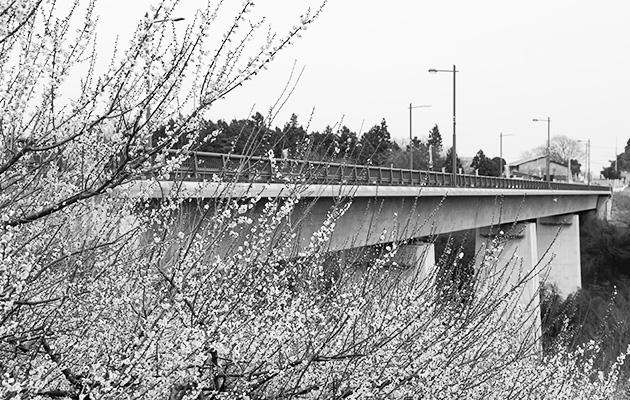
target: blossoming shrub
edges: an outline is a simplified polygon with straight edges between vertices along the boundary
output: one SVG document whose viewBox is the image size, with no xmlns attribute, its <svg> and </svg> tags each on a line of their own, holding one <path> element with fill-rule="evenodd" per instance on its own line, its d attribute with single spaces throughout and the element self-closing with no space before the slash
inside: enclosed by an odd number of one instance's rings
<svg viewBox="0 0 630 400">
<path fill-rule="evenodd" d="M 544 359 L 523 331 L 530 316 L 518 303 L 522 284 L 504 290 L 477 279 L 473 294 L 464 303 L 444 295 L 434 276 L 423 277 L 411 270 L 404 274 L 391 266 L 397 243 L 365 267 L 353 268 L 351 264 L 332 269 L 324 252 L 338 214 L 334 212 L 305 248 L 298 252 L 292 242 L 296 232 L 285 220 L 302 201 L 295 196 L 273 199 L 244 198 L 212 203 L 178 196 L 159 202 L 144 198 L 103 198 L 74 206 L 70 212 L 50 216 L 29 225 L 8 229 L 3 238 L 5 254 L 2 271 L 16 282 L 11 304 L 4 302 L 2 332 L 3 394 L 23 397 L 156 398 L 369 398 L 610 398 L 614 394 L 619 364 L 605 375 L 598 375 L 589 364 L 580 362 L 582 353 L 560 351 Z M 193 225 L 183 217 L 194 209 L 200 212 Z M 231 240 L 232 248 L 218 245 Z M 489 254 L 486 264 L 497 259 Z"/>
<path fill-rule="evenodd" d="M 208 185 L 225 185 L 218 200 L 199 200 L 199 194 L 165 190 L 159 201 L 154 198 L 187 160 L 204 110 L 263 69 L 274 55 L 308 26 L 318 13 L 305 13 L 284 37 L 262 35 L 263 45 L 250 54 L 247 45 L 261 24 L 247 24 L 252 3 L 246 0 L 225 34 L 211 31 L 226 2 L 202 9 L 184 33 L 168 41 L 177 1 L 160 1 L 139 25 L 123 57 L 113 57 L 103 75 L 96 72 L 94 1 L 76 2 L 69 15 L 58 17 L 55 1 L 24 0 L 0 3 L 0 359 L 0 395 L 4 398 L 132 399 L 401 398 L 610 398 L 615 388 L 617 366 L 603 376 L 575 361 L 580 355 L 561 351 L 543 360 L 527 332 L 532 311 L 517 305 L 525 280 L 509 287 L 494 284 L 479 273 L 464 300 L 435 283 L 439 277 L 391 268 L 398 242 L 361 268 L 339 261 L 335 266 L 326 251 L 337 220 L 353 199 L 339 201 L 307 245 L 296 246 L 297 229 L 292 220 L 296 207 L 307 207 L 309 202 L 290 190 L 297 179 L 274 170 L 274 176 L 288 183 L 287 197 L 232 196 L 233 181 L 217 175 Z M 488 249 L 481 271 L 500 270 L 493 252 L 501 249 L 500 241 Z M 81 93 L 71 100 L 60 94 L 68 81 L 80 83 Z M 129 185 L 143 179 L 155 185 L 134 192 Z M 157 126 L 170 119 L 166 132 L 150 143 Z M 183 76 L 194 76 L 191 91 L 184 90 Z M 173 155 L 167 150 L 180 140 L 186 144 Z M 72 23 L 83 10 L 84 23 Z M 210 52 L 212 38 L 220 43 Z"/>
</svg>

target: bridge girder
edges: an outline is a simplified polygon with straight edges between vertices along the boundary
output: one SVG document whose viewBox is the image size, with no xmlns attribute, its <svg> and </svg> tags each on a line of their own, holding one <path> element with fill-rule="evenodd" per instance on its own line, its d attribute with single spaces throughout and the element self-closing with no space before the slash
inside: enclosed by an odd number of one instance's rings
<svg viewBox="0 0 630 400">
<path fill-rule="evenodd" d="M 608 188 L 587 191 L 581 190 L 502 189 L 407 186 L 378 186 L 264 184 L 189 182 L 136 182 L 120 191 L 121 196 L 160 198 L 175 196 L 194 198 L 204 201 L 211 199 L 276 198 L 299 196 L 300 202 L 287 222 L 289 228 L 297 230 L 296 247 L 301 248 L 308 246 L 311 236 L 321 227 L 331 210 L 351 201 L 351 206 L 338 218 L 330 243 L 330 250 L 342 250 L 385 242 L 400 241 L 432 235 L 554 216 L 592 211 L 602 214 L 602 210 L 607 208 L 610 192 Z"/>
</svg>

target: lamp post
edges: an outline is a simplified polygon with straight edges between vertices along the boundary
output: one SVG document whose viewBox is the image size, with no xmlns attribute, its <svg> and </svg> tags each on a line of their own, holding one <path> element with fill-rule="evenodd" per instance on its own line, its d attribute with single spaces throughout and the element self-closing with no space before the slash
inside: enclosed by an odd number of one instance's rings
<svg viewBox="0 0 630 400">
<path fill-rule="evenodd" d="M 412 170 L 413 168 L 413 147 L 412 128 L 412 109 L 419 108 L 428 107 L 432 107 L 429 105 L 424 105 L 412 106 L 412 102 L 409 105 L 409 127 L 410 149 L 410 164 L 409 169 Z"/>
<path fill-rule="evenodd" d="M 459 72 L 454 64 L 452 70 L 447 70 L 429 69 L 428 72 L 430 73 L 445 72 L 449 72 L 453 74 L 453 132 L 452 155 L 452 176 L 453 184 L 457 187 L 457 168 L 456 141 L 456 73 Z"/>
<path fill-rule="evenodd" d="M 550 124 L 551 120 L 548 116 L 547 119 L 533 119 L 534 122 L 547 122 L 547 139 L 546 160 L 546 180 L 549 184 L 550 180 Z"/>
<path fill-rule="evenodd" d="M 502 153 L 502 149 L 503 145 L 502 146 L 503 138 L 503 137 L 508 136 L 515 136 L 512 134 L 506 134 L 500 133 L 500 176 L 503 176 L 504 174 L 503 161 Z"/>
<path fill-rule="evenodd" d="M 590 143 L 590 139 L 586 140 L 578 140 L 578 142 L 582 143 L 586 143 L 586 153 L 587 173 L 587 183 L 590 187 L 590 177 L 591 173 L 590 168 L 590 147 L 591 147 Z"/>
</svg>

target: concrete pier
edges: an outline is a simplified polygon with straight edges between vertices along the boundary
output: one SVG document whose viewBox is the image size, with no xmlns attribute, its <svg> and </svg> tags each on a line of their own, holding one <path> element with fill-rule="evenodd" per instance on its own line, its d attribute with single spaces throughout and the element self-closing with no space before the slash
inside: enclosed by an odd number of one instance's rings
<svg viewBox="0 0 630 400">
<path fill-rule="evenodd" d="M 548 217 L 537 219 L 538 254 L 542 265 L 550 265 L 546 282 L 556 285 L 560 294 L 565 297 L 581 287 L 581 271 L 579 227 L 579 216 L 574 214 Z"/>
<path fill-rule="evenodd" d="M 531 340 L 532 345 L 540 346 L 540 339 L 542 335 L 541 324 L 541 318 L 539 310 L 540 299 L 539 294 L 540 282 L 539 275 L 545 275 L 544 266 L 539 262 L 538 247 L 537 224 L 533 222 L 524 222 L 513 224 L 506 224 L 493 227 L 481 228 L 476 230 L 477 268 L 481 268 L 480 273 L 481 278 L 489 291 L 496 296 L 516 290 L 519 297 L 518 303 L 522 306 L 524 314 L 524 325 L 521 332 Z"/>
<path fill-rule="evenodd" d="M 415 243 L 401 246 L 398 250 L 393 260 L 400 265 L 408 266 L 409 268 L 405 271 L 404 275 L 410 278 L 414 277 L 421 280 L 431 276 L 435 266 L 435 251 L 433 243 Z"/>
</svg>

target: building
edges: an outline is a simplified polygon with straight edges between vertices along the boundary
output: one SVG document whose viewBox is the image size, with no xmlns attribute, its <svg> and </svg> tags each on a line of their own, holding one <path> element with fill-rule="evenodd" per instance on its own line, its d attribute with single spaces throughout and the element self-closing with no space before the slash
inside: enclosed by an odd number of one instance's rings
<svg viewBox="0 0 630 400">
<path fill-rule="evenodd" d="M 544 180 L 546 172 L 546 155 L 539 155 L 508 164 L 510 175 L 514 177 L 522 177 L 525 179 L 537 179 Z M 550 162 L 550 176 L 552 181 L 567 181 L 568 173 L 568 169 L 567 165 L 561 164 L 552 160 Z"/>
</svg>

